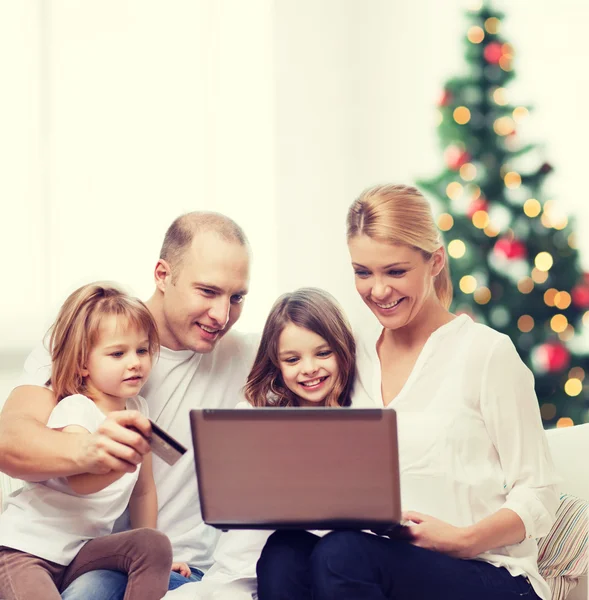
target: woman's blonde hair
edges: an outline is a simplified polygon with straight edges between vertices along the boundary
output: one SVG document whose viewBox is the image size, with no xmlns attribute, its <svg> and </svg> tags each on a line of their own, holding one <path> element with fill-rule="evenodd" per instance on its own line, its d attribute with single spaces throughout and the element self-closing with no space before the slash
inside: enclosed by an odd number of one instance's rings
<svg viewBox="0 0 589 600">
<path fill-rule="evenodd" d="M 349 406 L 356 368 L 355 359 L 356 345 L 349 323 L 333 297 L 325 291 L 317 288 L 301 288 L 291 293 L 287 293 L 278 298 L 272 308 L 265 324 L 259 348 L 245 387 L 245 397 L 253 406 L 299 406 L 299 399 L 284 383 L 281 373 L 278 355 L 278 344 L 281 333 L 288 324 L 293 324 L 317 334 L 327 342 L 335 356 L 338 366 L 339 376 L 325 402 L 325 406 Z"/>
<path fill-rule="evenodd" d="M 152 357 L 159 349 L 159 340 L 156 323 L 145 304 L 138 299 L 128 295 L 110 283 L 96 282 L 82 287 L 73 292 L 65 301 L 50 331 L 49 348 L 52 360 L 51 378 L 46 384 L 52 386 L 58 401 L 67 396 L 85 391 L 83 372 L 90 352 L 98 338 L 101 320 L 104 316 L 113 315 L 123 318 L 127 324 L 148 335 L 148 351 Z"/>
<path fill-rule="evenodd" d="M 350 206 L 347 216 L 347 241 L 357 236 L 365 235 L 377 241 L 392 244 L 403 244 L 420 251 L 428 261 L 434 252 L 443 246 L 440 233 L 434 221 L 430 204 L 416 187 L 401 185 L 380 185 L 365 190 Z M 453 291 L 448 262 L 446 258 L 443 269 L 436 277 L 434 283 L 436 295 L 445 308 L 449 308 L 453 297 Z"/>
</svg>

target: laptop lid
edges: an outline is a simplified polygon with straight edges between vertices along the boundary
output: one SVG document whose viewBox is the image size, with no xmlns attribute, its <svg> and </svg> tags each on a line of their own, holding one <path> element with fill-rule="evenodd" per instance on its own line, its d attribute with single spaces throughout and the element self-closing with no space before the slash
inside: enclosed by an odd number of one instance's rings
<svg viewBox="0 0 589 600">
<path fill-rule="evenodd" d="M 312 408 L 199 409 L 190 412 L 196 469 L 203 521 L 218 528 L 275 529 L 279 528 L 334 529 L 346 528 L 375 529 L 392 526 L 401 520 L 396 414 L 392 409 Z"/>
</svg>

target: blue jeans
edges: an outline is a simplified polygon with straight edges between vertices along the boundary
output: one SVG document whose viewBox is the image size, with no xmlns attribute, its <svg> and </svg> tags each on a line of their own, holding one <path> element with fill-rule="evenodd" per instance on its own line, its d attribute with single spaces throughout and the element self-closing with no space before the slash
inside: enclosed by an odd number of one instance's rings
<svg viewBox="0 0 589 600">
<path fill-rule="evenodd" d="M 268 539 L 257 565 L 259 600 L 372 600 L 510 600 L 539 600 L 528 580 L 522 576 L 514 577 L 504 568 L 499 568 L 482 561 L 457 559 L 447 555 L 417 547 L 404 540 L 394 540 L 357 531 L 337 531 L 320 538 L 307 531 L 277 531 Z"/>
<path fill-rule="evenodd" d="M 115 571 L 103 570 L 98 570 L 89 572 L 74 580 L 70 586 L 61 594 L 62 600 L 123 600 L 127 582 L 127 576 L 123 573 Z M 186 583 L 193 581 L 200 581 L 204 574 L 199 569 L 191 568 L 192 574 L 188 579 L 176 572 L 172 572 L 170 576 L 169 590 L 175 589 Z"/>
</svg>

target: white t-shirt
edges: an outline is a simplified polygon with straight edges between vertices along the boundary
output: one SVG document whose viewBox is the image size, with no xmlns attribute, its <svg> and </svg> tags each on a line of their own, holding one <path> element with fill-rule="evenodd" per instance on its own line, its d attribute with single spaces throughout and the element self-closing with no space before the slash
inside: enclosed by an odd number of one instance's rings
<svg viewBox="0 0 589 600">
<path fill-rule="evenodd" d="M 522 543 L 490 550 L 477 558 L 509 570 L 512 575 L 526 575 L 542 600 L 549 600 L 551 592 L 537 570 L 537 539 L 547 534 L 551 528 L 558 503 L 557 478 L 541 421 L 532 373 L 523 363 L 509 338 L 486 326 L 474 323 L 467 315 L 461 315 L 434 332 L 427 341 L 404 387 L 388 406 L 397 411 L 402 508 L 425 513 L 457 526 L 469 526 L 503 508 L 509 508 L 518 514 L 525 525 L 526 537 Z M 376 350 L 376 343 L 383 329 L 377 324 L 358 335 L 358 376 L 352 400 L 353 407 L 382 407 L 380 362 Z"/>
<path fill-rule="evenodd" d="M 158 497 L 158 526 L 171 540 L 175 561 L 181 561 L 205 571 L 211 566 L 219 532 L 202 521 L 195 471 L 189 416 L 189 410 L 195 408 L 233 408 L 242 398 L 242 390 L 256 353 L 259 340 L 258 336 L 229 332 L 210 354 L 200 354 L 190 351 L 173 351 L 161 346 L 159 357 L 155 361 L 149 378 L 141 393 L 147 402 L 151 418 L 187 448 L 188 452 L 172 467 L 153 455 L 153 468 Z M 40 344 L 27 359 L 23 374 L 16 385 L 44 385 L 50 374 L 50 357 L 44 346 Z"/>
<path fill-rule="evenodd" d="M 57 478 L 35 483 L 26 483 L 22 489 L 8 497 L 5 510 L 0 516 L 0 545 L 20 550 L 62 565 L 68 565 L 88 540 L 111 534 L 116 519 L 125 511 L 139 474 L 138 468 L 134 473 L 127 473 L 104 489 L 95 493 L 84 495 L 75 493 L 64 478 Z M 71 425 L 78 425 L 93 433 L 106 417 L 90 398 L 77 394 L 62 399 L 53 410 L 48 421 L 48 427 L 58 429 Z M 127 400 L 127 409 L 137 410 L 148 417 L 147 403 L 140 396 Z"/>
</svg>

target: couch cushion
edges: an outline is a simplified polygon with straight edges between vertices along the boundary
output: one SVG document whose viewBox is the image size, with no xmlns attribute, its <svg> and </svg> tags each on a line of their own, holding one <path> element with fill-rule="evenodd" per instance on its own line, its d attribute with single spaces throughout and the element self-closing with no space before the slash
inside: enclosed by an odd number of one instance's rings
<svg viewBox="0 0 589 600">
<path fill-rule="evenodd" d="M 564 600 L 569 592 L 577 585 L 578 578 L 587 574 L 589 555 L 589 510 L 587 501 L 568 494 L 562 494 L 554 525 L 548 535 L 539 540 L 539 556 L 538 563 L 540 572 L 552 590 L 553 600 Z"/>
</svg>

